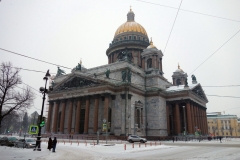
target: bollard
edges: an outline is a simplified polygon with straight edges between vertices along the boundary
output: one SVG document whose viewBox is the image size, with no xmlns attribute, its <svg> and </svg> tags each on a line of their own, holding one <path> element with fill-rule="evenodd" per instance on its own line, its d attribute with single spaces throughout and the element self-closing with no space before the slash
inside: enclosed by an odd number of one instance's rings
<svg viewBox="0 0 240 160">
<path fill-rule="evenodd" d="M 150 142 L 150 146 L 152 146 L 152 142 Z"/>
<path fill-rule="evenodd" d="M 72 146 L 72 142 L 71 140 L 71 144 Z"/>
<path fill-rule="evenodd" d="M 64 144 L 65 146 L 65 142 L 64 140 Z"/>
<path fill-rule="evenodd" d="M 161 146 L 161 141 L 160 144 Z"/>
<path fill-rule="evenodd" d="M 95 147 L 95 142 L 93 143 L 94 145 Z"/>
<path fill-rule="evenodd" d="M 87 142 L 86 141 L 85 146 L 87 146 Z"/>
<path fill-rule="evenodd" d="M 147 143 L 145 143 L 145 148 L 147 145 Z"/>
<path fill-rule="evenodd" d="M 132 148 L 134 148 L 134 143 L 132 143 Z"/>
<path fill-rule="evenodd" d="M 139 143 L 139 149 L 141 147 L 141 143 Z"/>
<path fill-rule="evenodd" d="M 126 144 L 124 144 L 124 150 L 126 150 Z"/>
<path fill-rule="evenodd" d="M 79 145 L 79 140 L 78 142 L 78 147 Z"/>
<path fill-rule="evenodd" d="M 155 142 L 155 147 L 156 145 L 156 140 Z"/>
</svg>

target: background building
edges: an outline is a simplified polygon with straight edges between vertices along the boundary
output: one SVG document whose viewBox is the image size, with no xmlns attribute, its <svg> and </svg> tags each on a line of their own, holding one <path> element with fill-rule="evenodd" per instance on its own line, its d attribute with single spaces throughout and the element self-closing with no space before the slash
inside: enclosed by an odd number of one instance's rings
<svg viewBox="0 0 240 160">
<path fill-rule="evenodd" d="M 207 117 L 208 125 L 209 134 L 211 134 L 214 136 L 240 136 L 240 131 L 238 117 L 235 115 L 221 115 L 221 112 L 215 112 L 213 113 L 207 113 Z"/>
</svg>

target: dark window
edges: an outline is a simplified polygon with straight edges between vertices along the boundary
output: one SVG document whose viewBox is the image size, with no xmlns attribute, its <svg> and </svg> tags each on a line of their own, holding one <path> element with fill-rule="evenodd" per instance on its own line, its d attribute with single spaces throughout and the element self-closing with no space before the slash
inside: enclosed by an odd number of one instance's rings
<svg viewBox="0 0 240 160">
<path fill-rule="evenodd" d="M 129 36 L 129 40 L 131 40 L 131 36 Z"/>
<path fill-rule="evenodd" d="M 138 40 L 140 40 L 140 37 L 138 37 Z"/>
<path fill-rule="evenodd" d="M 128 37 L 124 37 L 124 40 L 128 39 L 126 38 Z"/>
<path fill-rule="evenodd" d="M 180 79 L 176 79 L 178 80 L 176 81 L 177 85 L 181 85 L 181 80 Z"/>
<path fill-rule="evenodd" d="M 136 40 L 136 36 L 134 36 L 134 40 Z"/>
</svg>

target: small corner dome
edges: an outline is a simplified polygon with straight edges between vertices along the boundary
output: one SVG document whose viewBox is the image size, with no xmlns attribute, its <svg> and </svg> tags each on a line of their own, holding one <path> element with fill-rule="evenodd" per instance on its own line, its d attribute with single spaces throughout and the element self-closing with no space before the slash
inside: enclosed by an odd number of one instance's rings
<svg viewBox="0 0 240 160">
<path fill-rule="evenodd" d="M 151 39 L 150 44 L 147 48 L 147 49 L 152 48 L 156 48 L 157 50 L 156 46 L 153 45 L 152 38 Z"/>
<path fill-rule="evenodd" d="M 184 72 L 180 67 L 178 63 L 178 69 L 174 72 L 179 72 L 184 73 Z"/>
</svg>

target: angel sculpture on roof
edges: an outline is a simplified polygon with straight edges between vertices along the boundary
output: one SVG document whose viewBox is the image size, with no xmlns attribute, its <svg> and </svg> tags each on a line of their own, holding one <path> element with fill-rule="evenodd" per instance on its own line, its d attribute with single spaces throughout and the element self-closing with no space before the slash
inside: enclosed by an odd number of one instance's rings
<svg viewBox="0 0 240 160">
<path fill-rule="evenodd" d="M 64 70 L 60 69 L 60 68 L 59 66 L 57 72 L 56 77 L 60 76 L 64 74 L 66 74 Z"/>
</svg>

